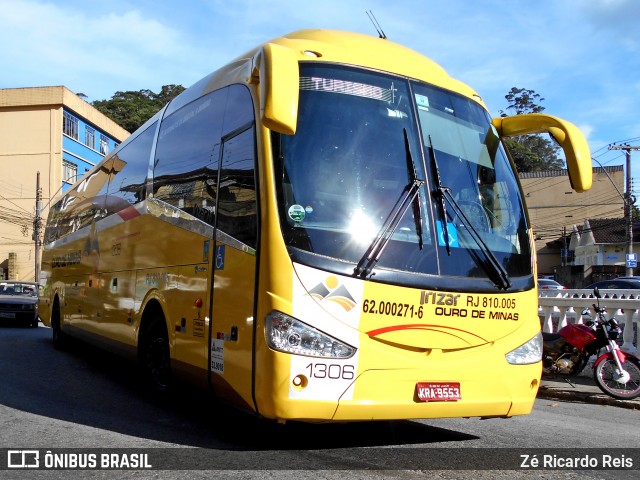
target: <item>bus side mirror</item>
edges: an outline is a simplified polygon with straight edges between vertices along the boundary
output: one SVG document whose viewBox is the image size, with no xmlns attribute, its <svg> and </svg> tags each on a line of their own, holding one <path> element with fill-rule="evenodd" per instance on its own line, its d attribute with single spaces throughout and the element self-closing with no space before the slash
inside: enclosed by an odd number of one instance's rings
<svg viewBox="0 0 640 480">
<path fill-rule="evenodd" d="M 570 182 L 573 189 L 577 192 L 583 192 L 591 188 L 592 182 L 592 171 L 590 150 L 587 142 L 581 131 L 571 123 L 553 116 L 544 114 L 523 114 L 514 116 L 493 118 L 492 123 L 502 137 L 520 136 L 528 134 L 549 133 L 561 146 L 565 155 Z"/>
<path fill-rule="evenodd" d="M 260 102 L 260 113 L 263 124 L 270 129 L 283 134 L 295 134 L 297 123 L 297 117 L 299 93 L 299 71 L 298 64 L 294 51 L 286 47 L 268 42 L 255 57 L 252 75 L 252 80 L 259 82 Z"/>
</svg>

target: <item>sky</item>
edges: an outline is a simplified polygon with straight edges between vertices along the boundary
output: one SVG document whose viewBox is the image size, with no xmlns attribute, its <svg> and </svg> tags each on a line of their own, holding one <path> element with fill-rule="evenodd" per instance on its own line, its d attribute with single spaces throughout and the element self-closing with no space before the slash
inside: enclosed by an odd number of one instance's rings
<svg viewBox="0 0 640 480">
<path fill-rule="evenodd" d="M 267 40 L 301 29 L 323 28 L 353 31 L 378 36 L 366 12 L 372 11 L 388 39 L 411 48 L 439 63 L 450 75 L 472 86 L 483 98 L 494 117 L 509 106 L 504 96 L 514 87 L 534 90 L 544 99 L 538 102 L 548 113 L 568 120 L 580 127 L 588 140 L 595 166 L 626 165 L 625 152 L 608 148 L 613 144 L 640 145 L 640 7 L 639 0 L 324 0 L 317 2 L 306 0 L 93 0 L 0 0 L 0 88 L 8 88 L 63 85 L 90 101 L 109 99 L 118 91 L 149 89 L 157 93 L 163 85 L 175 84 L 187 87 L 222 65 Z M 640 151 L 631 151 L 633 189 L 640 201 Z"/>
</svg>

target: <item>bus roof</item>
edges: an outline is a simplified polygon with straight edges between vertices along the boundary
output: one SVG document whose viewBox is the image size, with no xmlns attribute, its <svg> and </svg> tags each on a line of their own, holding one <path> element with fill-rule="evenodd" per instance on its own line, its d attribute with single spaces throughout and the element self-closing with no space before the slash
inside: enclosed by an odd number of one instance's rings
<svg viewBox="0 0 640 480">
<path fill-rule="evenodd" d="M 454 91 L 473 99 L 484 106 L 481 97 L 470 87 L 464 83 L 451 77 L 439 64 L 412 49 L 386 39 L 358 33 L 336 30 L 308 29 L 297 31 L 272 39 L 267 42 L 285 47 L 293 51 L 299 61 L 321 61 L 355 65 L 406 76 L 424 81 L 440 87 Z M 202 95 L 233 82 L 248 82 L 252 75 L 257 56 L 263 48 L 263 44 L 255 47 L 199 81 L 173 100 L 168 108 L 167 115 Z"/>
<path fill-rule="evenodd" d="M 480 96 L 468 85 L 452 77 L 437 63 L 414 50 L 389 40 L 369 35 L 339 30 L 317 29 L 306 29 L 293 32 L 277 37 L 257 46 L 201 79 L 172 100 L 166 108 L 158 112 L 125 142 L 121 146 L 127 143 L 161 117 L 169 115 L 199 97 L 224 86 L 234 83 L 250 83 L 256 66 L 257 58 L 266 43 L 277 44 L 293 51 L 298 61 L 321 61 L 360 66 L 413 78 L 459 93 L 485 106 Z"/>
<path fill-rule="evenodd" d="M 271 42 L 285 46 L 299 52 L 299 61 L 309 60 L 326 61 L 358 65 L 379 70 L 403 75 L 428 82 L 441 87 L 456 91 L 470 97 L 478 95 L 467 85 L 449 76 L 445 69 L 437 63 L 412 49 L 389 40 L 365 34 L 336 30 L 309 29 L 297 31 L 272 40 Z M 306 52 L 316 52 L 320 57 L 315 58 Z"/>
</svg>

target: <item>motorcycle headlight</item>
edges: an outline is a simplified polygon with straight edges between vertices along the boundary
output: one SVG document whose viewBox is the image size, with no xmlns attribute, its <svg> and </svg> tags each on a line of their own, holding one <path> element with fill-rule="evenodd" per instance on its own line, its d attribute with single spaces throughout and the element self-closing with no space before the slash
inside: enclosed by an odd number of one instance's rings
<svg viewBox="0 0 640 480">
<path fill-rule="evenodd" d="M 531 364 L 536 363 L 542 360 L 543 346 L 543 340 L 542 333 L 538 332 L 532 339 L 515 349 L 505 355 L 507 362 L 511 364 Z"/>
<path fill-rule="evenodd" d="M 266 316 L 266 335 L 269 346 L 275 350 L 287 353 L 316 357 L 349 358 L 354 355 L 356 349 L 294 318 L 283 313 L 274 311 Z"/>
</svg>

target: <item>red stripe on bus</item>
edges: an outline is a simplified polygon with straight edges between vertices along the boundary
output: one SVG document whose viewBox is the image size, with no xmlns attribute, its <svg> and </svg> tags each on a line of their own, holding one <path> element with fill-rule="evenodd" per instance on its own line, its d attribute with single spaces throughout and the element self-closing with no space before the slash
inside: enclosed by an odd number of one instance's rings
<svg viewBox="0 0 640 480">
<path fill-rule="evenodd" d="M 117 212 L 117 214 L 125 221 L 127 221 L 140 215 L 140 213 L 132 206 L 131 206 Z"/>
</svg>

